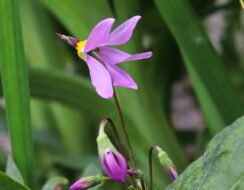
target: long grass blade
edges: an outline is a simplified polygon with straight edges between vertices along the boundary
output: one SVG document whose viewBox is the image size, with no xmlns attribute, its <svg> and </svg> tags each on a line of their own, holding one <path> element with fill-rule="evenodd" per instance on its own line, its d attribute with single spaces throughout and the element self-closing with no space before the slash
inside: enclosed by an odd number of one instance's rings
<svg viewBox="0 0 244 190">
<path fill-rule="evenodd" d="M 214 134 L 221 130 L 226 125 L 244 113 L 244 107 L 235 88 L 230 80 L 224 67 L 224 63 L 214 49 L 206 35 L 200 21 L 192 9 L 188 1 L 174 0 L 176 1 L 155 0 L 158 9 L 172 33 L 179 46 L 194 87 L 196 91 L 199 100 L 209 124 L 209 128 L 212 134 Z"/>
<path fill-rule="evenodd" d="M 1 74 L 6 105 L 6 110 L 7 120 L 11 141 L 13 157 L 23 177 L 26 184 L 31 187 L 34 187 L 34 168 L 32 135 L 30 121 L 29 89 L 28 84 L 28 77 L 27 66 L 25 62 L 25 58 L 23 49 L 21 28 L 20 23 L 18 5 L 18 1 L 14 0 L 2 0 L 0 4 L 0 21 L 1 25 L 0 29 L 1 53 Z"/>
</svg>

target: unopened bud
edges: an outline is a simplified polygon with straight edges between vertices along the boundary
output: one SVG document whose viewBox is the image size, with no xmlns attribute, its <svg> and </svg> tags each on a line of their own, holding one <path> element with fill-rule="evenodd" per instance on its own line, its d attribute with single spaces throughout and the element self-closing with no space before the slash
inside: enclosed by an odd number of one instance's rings
<svg viewBox="0 0 244 190">
<path fill-rule="evenodd" d="M 126 161 L 123 155 L 119 152 L 116 149 L 108 137 L 103 130 L 103 128 L 100 128 L 98 137 L 97 138 L 98 149 L 100 160 L 101 163 L 104 170 L 109 177 L 116 181 L 120 181 L 124 184 L 126 183 L 126 179 L 127 165 Z"/>
<path fill-rule="evenodd" d="M 108 178 L 101 176 L 90 176 L 88 177 L 82 178 L 75 182 L 70 188 L 70 190 L 85 190 L 89 188 L 93 187 L 99 184 L 100 184 Z"/>
<path fill-rule="evenodd" d="M 175 166 L 166 152 L 161 149 L 161 148 L 157 146 L 156 148 L 158 152 L 158 157 L 161 164 L 166 170 L 169 176 L 174 180 L 178 177 L 178 176 Z"/>
</svg>

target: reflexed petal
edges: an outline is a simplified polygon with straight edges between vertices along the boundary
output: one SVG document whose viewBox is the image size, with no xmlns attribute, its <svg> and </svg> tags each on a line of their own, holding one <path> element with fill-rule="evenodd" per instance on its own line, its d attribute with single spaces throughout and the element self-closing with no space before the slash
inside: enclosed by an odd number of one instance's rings
<svg viewBox="0 0 244 190">
<path fill-rule="evenodd" d="M 131 37 L 133 33 L 133 31 L 138 21 L 140 20 L 141 16 L 134 16 L 119 26 L 112 32 L 110 36 L 109 45 L 119 45 L 127 43 Z"/>
<path fill-rule="evenodd" d="M 113 86 L 120 86 L 133 89 L 137 89 L 137 85 L 134 81 L 130 76 L 129 74 L 128 74 L 124 71 L 115 65 L 112 65 L 108 64 L 105 62 L 107 68 L 111 76 L 112 80 Z"/>
<path fill-rule="evenodd" d="M 152 56 L 152 52 L 143 52 L 145 53 L 141 53 L 132 55 L 122 62 L 132 61 L 137 60 L 141 60 L 150 58 Z"/>
<path fill-rule="evenodd" d="M 101 21 L 94 27 L 89 35 L 88 39 L 87 40 L 84 50 L 84 52 L 88 52 L 93 49 L 99 46 L 107 44 L 109 41 L 110 32 L 113 24 L 115 20 L 116 19 L 110 18 L 109 18 Z"/>
<path fill-rule="evenodd" d="M 98 53 L 101 58 L 102 58 L 104 62 L 111 64 L 115 64 L 120 63 L 129 58 L 131 55 L 127 53 L 120 50 L 108 47 L 107 47 L 104 46 L 99 48 L 97 53 Z"/>
<path fill-rule="evenodd" d="M 111 78 L 109 73 L 105 66 L 100 63 L 94 58 L 88 55 L 87 56 L 86 61 L 89 68 L 91 80 L 93 85 L 94 85 L 98 94 L 102 97 L 106 99 L 112 98 L 113 94 L 113 90 Z"/>
<path fill-rule="evenodd" d="M 152 52 L 147 52 L 131 55 L 123 51 L 116 49 L 108 47 L 100 47 L 98 52 L 99 56 L 103 59 L 103 61 L 109 64 L 117 64 L 123 62 L 131 61 L 136 60 L 140 60 L 150 58 L 152 56 Z"/>
</svg>

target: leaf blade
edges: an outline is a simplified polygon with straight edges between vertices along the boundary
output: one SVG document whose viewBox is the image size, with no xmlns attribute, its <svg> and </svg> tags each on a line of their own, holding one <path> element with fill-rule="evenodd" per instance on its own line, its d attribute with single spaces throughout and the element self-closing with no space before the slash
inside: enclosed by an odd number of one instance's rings
<svg viewBox="0 0 244 190">
<path fill-rule="evenodd" d="M 241 117 L 236 121 L 228 127 L 215 136 L 210 142 L 203 156 L 189 166 L 179 177 L 175 182 L 168 186 L 166 190 L 191 189 L 195 189 L 195 187 L 200 187 L 204 190 L 211 189 L 221 190 L 238 189 L 242 189 L 244 185 L 243 181 L 244 177 L 243 173 L 244 169 L 243 159 L 244 153 L 243 142 L 244 144 L 244 117 Z"/>
<path fill-rule="evenodd" d="M 34 169 L 33 148 L 32 135 L 30 121 L 29 89 L 28 84 L 28 73 L 24 55 L 20 22 L 19 18 L 18 1 L 10 0 L 2 0 L 0 6 L 0 14 L 2 26 L 0 30 L 2 46 L 1 47 L 1 74 L 4 92 L 4 96 L 6 101 L 6 106 L 7 120 L 10 133 L 13 157 L 25 181 L 29 186 L 34 187 L 34 180 L 33 176 Z"/>
<path fill-rule="evenodd" d="M 240 116 L 244 112 L 243 105 L 237 91 L 229 78 L 224 66 L 223 62 L 220 57 L 215 51 L 204 31 L 199 20 L 193 11 L 191 5 L 186 1 L 166 1 L 154 0 L 158 9 L 172 33 L 177 42 L 183 57 L 194 87 L 203 110 L 209 123 L 211 133 L 215 134 L 234 119 Z M 226 84 L 222 84 L 223 80 Z"/>
</svg>

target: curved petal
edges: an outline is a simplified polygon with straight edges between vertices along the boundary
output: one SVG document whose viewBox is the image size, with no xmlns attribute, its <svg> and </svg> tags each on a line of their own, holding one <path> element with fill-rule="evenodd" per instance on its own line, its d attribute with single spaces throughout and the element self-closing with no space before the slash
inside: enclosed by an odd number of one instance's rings
<svg viewBox="0 0 244 190">
<path fill-rule="evenodd" d="M 109 150 L 105 152 L 104 160 L 105 164 L 109 170 L 109 173 L 106 173 L 115 180 L 118 180 L 122 178 L 124 174 L 121 169 L 116 158 L 115 157 L 115 156 L 111 150 Z"/>
<path fill-rule="evenodd" d="M 92 30 L 88 37 L 86 44 L 84 48 L 84 52 L 88 52 L 93 49 L 99 46 L 103 45 L 108 44 L 109 40 L 110 32 L 113 24 L 115 20 L 116 19 L 111 18 L 107 18 L 99 22 Z"/>
<path fill-rule="evenodd" d="M 115 64 L 120 63 L 129 58 L 131 55 L 127 53 L 120 50 L 108 47 L 103 46 L 98 48 L 98 52 L 97 52 L 101 58 L 102 58 L 104 62 L 111 64 Z"/>
<path fill-rule="evenodd" d="M 121 86 L 127 88 L 135 89 L 136 90 L 138 88 L 136 83 L 134 81 L 130 76 L 129 74 L 128 74 L 124 71 L 115 65 L 112 65 L 108 64 L 105 62 L 107 68 L 109 72 L 112 79 L 113 86 Z"/>
<path fill-rule="evenodd" d="M 141 16 L 134 16 L 119 26 L 112 32 L 110 36 L 109 45 L 119 45 L 127 43 L 131 37 L 133 33 L 133 31 L 138 21 L 140 20 Z"/>
<path fill-rule="evenodd" d="M 97 93 L 102 97 L 106 99 L 112 98 L 113 94 L 113 88 L 111 78 L 109 73 L 105 66 L 103 65 L 94 58 L 88 55 L 87 54 L 86 61 L 89 68 L 91 80 L 93 85 L 96 89 Z"/>
<path fill-rule="evenodd" d="M 137 60 L 141 60 L 150 58 L 152 56 L 152 52 L 143 52 L 145 53 L 134 54 L 129 57 L 125 60 L 122 62 L 132 61 Z"/>
<path fill-rule="evenodd" d="M 103 46 L 105 47 L 99 47 L 98 52 L 99 56 L 103 59 L 103 61 L 109 64 L 113 64 L 111 65 L 117 64 L 123 62 L 131 61 L 136 60 L 140 60 L 150 58 L 152 56 L 152 52 L 147 52 L 131 55 L 123 51 L 116 49 Z"/>
<path fill-rule="evenodd" d="M 122 173 L 123 171 L 123 175 L 120 176 L 120 180 L 124 183 L 126 182 L 126 178 L 127 168 L 127 164 L 125 159 L 122 154 L 118 153 L 117 158 L 118 156 L 118 160 L 121 170 Z"/>
</svg>

